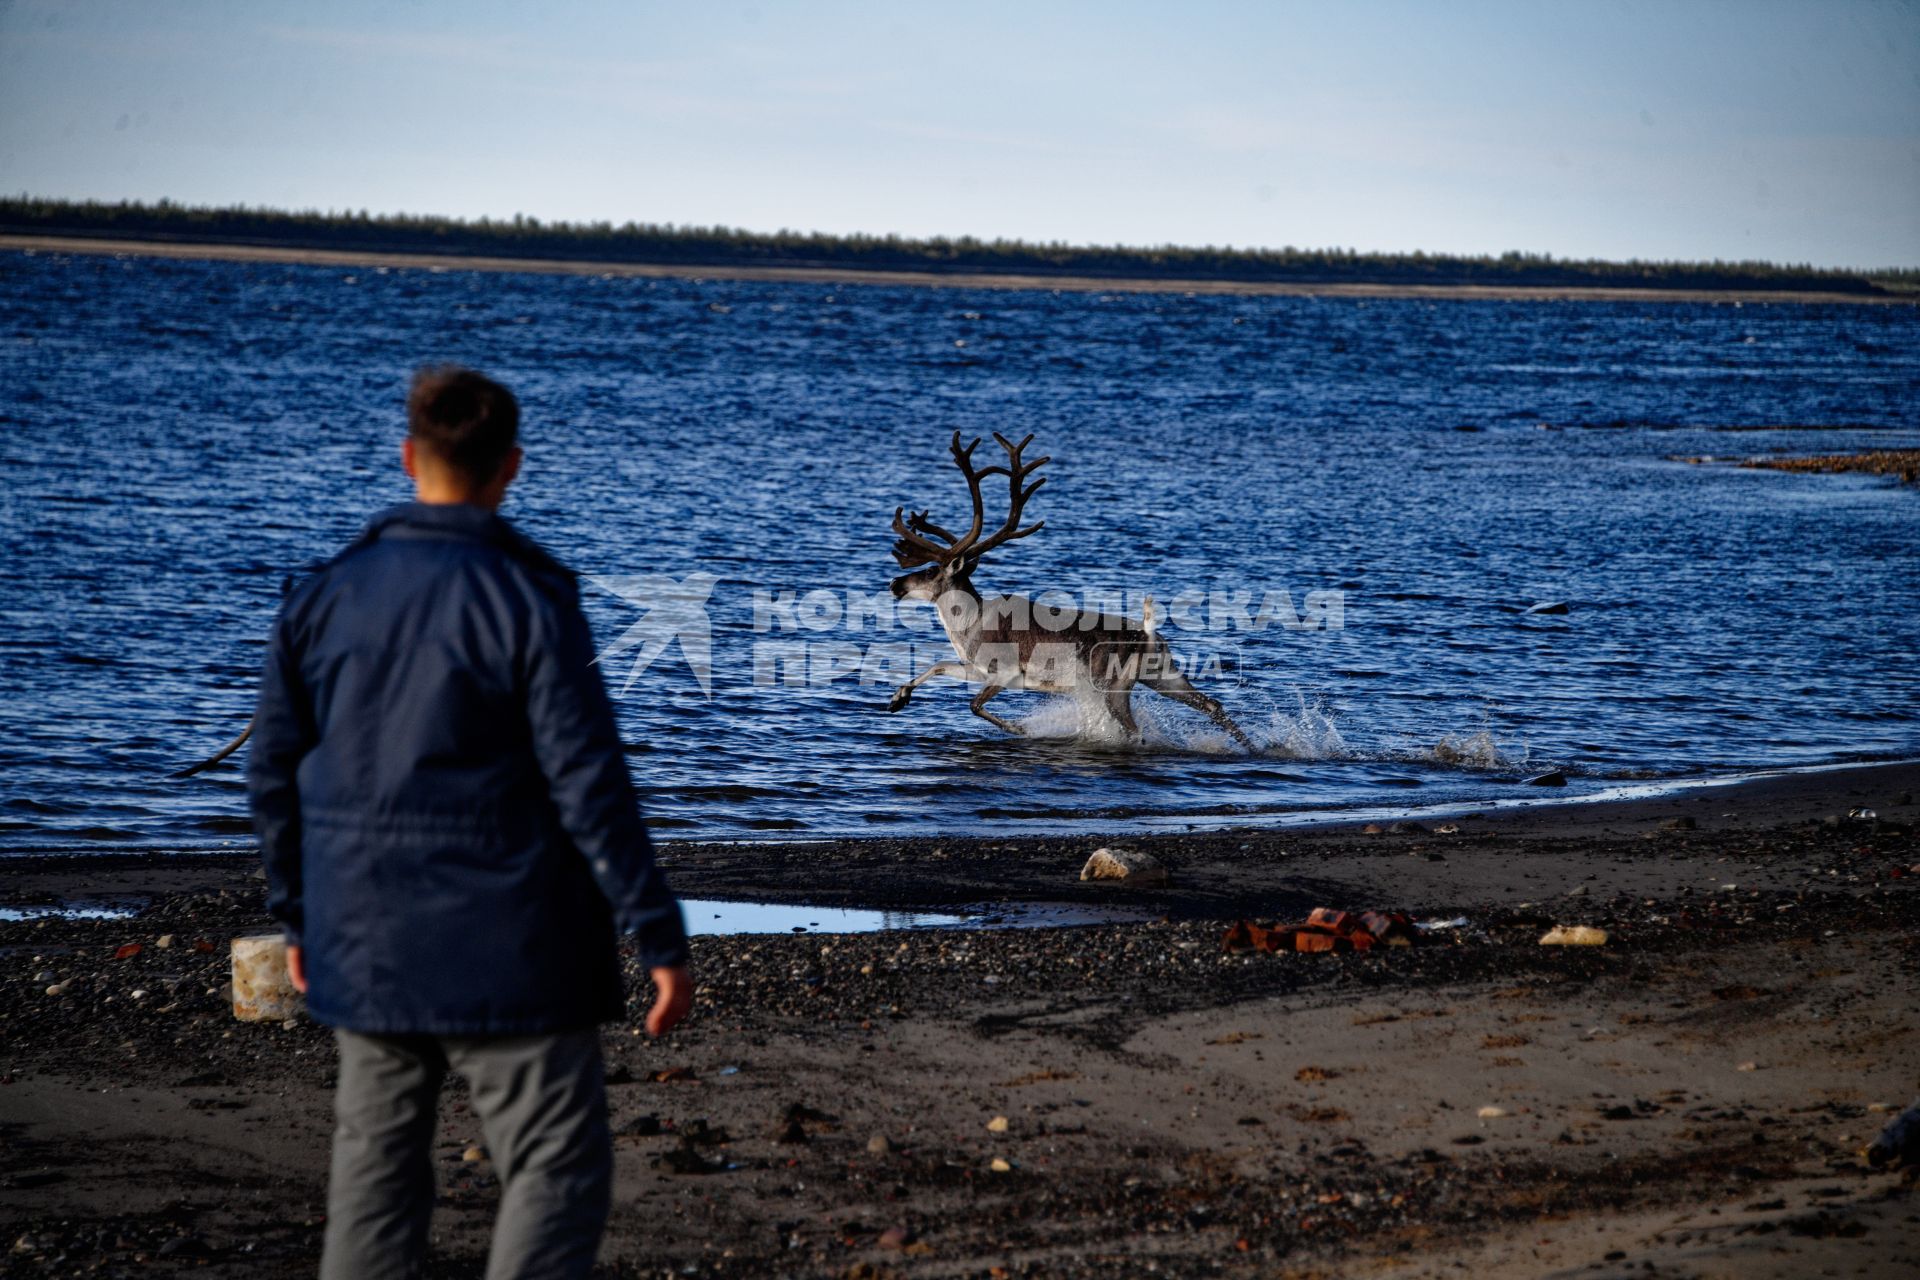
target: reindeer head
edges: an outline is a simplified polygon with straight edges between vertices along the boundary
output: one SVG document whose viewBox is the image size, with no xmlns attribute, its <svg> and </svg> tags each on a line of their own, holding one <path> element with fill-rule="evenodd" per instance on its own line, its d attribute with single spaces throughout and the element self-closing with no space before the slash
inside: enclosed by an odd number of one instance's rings
<svg viewBox="0 0 1920 1280">
<path fill-rule="evenodd" d="M 975 470 L 971 456 L 981 440 L 977 439 L 963 447 L 957 430 L 949 446 L 953 459 L 967 481 L 973 510 L 970 530 L 958 537 L 931 521 L 924 511 L 906 515 L 904 508 L 897 508 L 891 527 L 898 536 L 891 551 L 902 568 L 913 571 L 891 580 L 891 591 L 896 598 L 935 601 L 956 585 L 965 586 L 982 556 L 1002 544 L 1034 533 L 1044 526 L 1044 520 L 1022 529 L 1018 523 L 1025 504 L 1046 482 L 1044 478 L 1026 485 L 1027 476 L 1050 460 L 1046 457 L 1023 463 L 1021 455 L 1034 436 L 1030 433 L 1016 445 L 995 431 L 994 438 L 1007 454 L 1008 463 Z M 1009 481 L 1009 508 L 1003 527 L 983 540 L 984 506 L 980 483 L 990 475 L 1006 475 Z"/>
</svg>

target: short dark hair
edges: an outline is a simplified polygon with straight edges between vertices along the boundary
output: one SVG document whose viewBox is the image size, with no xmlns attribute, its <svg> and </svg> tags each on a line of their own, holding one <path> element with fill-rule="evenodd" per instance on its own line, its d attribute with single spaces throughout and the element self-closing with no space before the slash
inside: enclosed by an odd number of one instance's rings
<svg viewBox="0 0 1920 1280">
<path fill-rule="evenodd" d="M 424 367 L 415 374 L 407 401 L 409 433 L 416 444 L 478 485 L 493 479 L 516 444 L 520 409 L 514 395 L 503 385 L 473 370 L 453 365 Z"/>
</svg>

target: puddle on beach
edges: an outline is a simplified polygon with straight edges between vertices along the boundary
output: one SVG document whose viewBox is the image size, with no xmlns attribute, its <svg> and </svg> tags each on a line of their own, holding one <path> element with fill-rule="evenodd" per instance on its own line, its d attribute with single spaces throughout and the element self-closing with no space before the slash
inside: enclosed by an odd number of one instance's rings
<svg viewBox="0 0 1920 1280">
<path fill-rule="evenodd" d="M 67 903 L 60 904 L 17 906 L 0 906 L 0 922 L 16 922 L 40 919 L 129 919 L 137 914 L 138 908 L 134 906 L 106 904 Z"/>
<path fill-rule="evenodd" d="M 1158 918 L 1158 912 L 1054 903 L 1018 904 L 972 907 L 953 912 L 845 908 L 786 903 L 761 903 L 721 900 L 683 899 L 682 905 L 690 934 L 701 935 L 874 932 L 883 930 L 1049 928 L 1142 922 Z M 60 904 L 0 906 L 0 923 L 47 919 L 86 920 L 131 919 L 139 913 L 139 905 L 73 902 Z"/>
<path fill-rule="evenodd" d="M 1159 917 L 1155 912 L 1058 904 L 1006 904 L 953 913 L 826 907 L 786 903 L 759 903 L 719 900 L 683 899 L 682 905 L 690 935 L 815 933 L 830 934 L 912 929 L 960 929 L 1053 928 L 1120 923 L 1139 923 Z"/>
</svg>

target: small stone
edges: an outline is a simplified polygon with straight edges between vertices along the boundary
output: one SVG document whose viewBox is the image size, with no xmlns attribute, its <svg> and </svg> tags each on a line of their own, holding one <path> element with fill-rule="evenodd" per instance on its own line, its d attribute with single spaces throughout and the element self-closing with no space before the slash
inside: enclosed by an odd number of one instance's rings
<svg viewBox="0 0 1920 1280">
<path fill-rule="evenodd" d="M 172 934 L 159 935 L 154 944 L 157 949 L 171 949 L 175 944 L 176 940 L 176 936 Z"/>
<path fill-rule="evenodd" d="M 1546 946 L 1601 946 L 1607 943 L 1609 936 L 1605 930 L 1588 926 L 1572 926 L 1556 925 L 1540 938 L 1539 945 Z"/>
<path fill-rule="evenodd" d="M 1377 823 L 1368 823 L 1362 830 L 1362 834 L 1375 835 L 1384 834 L 1385 828 Z"/>
<path fill-rule="evenodd" d="M 875 1243 L 883 1250 L 901 1250 L 913 1241 L 913 1234 L 907 1227 L 895 1225 L 882 1232 Z"/>
<path fill-rule="evenodd" d="M 1683 815 L 1668 820 L 1663 824 L 1663 828 L 1669 830 L 1695 830 L 1698 822 L 1691 816 Z"/>
<path fill-rule="evenodd" d="M 65 984 L 55 983 L 45 988 L 45 995 L 52 997 L 58 997 L 64 995 L 67 988 Z"/>
<path fill-rule="evenodd" d="M 871 1154 L 882 1156 L 889 1154 L 892 1150 L 892 1145 L 886 1135 L 875 1135 L 867 1142 L 867 1149 Z"/>
<path fill-rule="evenodd" d="M 1011 1172 L 1012 1168 L 1011 1164 L 1003 1158 L 996 1158 L 991 1161 L 990 1168 L 992 1172 L 999 1173 L 1006 1173 Z"/>
<path fill-rule="evenodd" d="M 1135 850 L 1100 848 L 1092 854 L 1080 873 L 1080 880 L 1115 880 L 1134 885 L 1165 883 L 1169 878 L 1167 870 L 1154 856 Z"/>
<path fill-rule="evenodd" d="M 998 1133 L 1005 1133 L 1009 1131 L 1010 1125 L 1009 1119 L 1005 1116 L 996 1116 L 990 1120 L 986 1126 L 989 1132 Z"/>
<path fill-rule="evenodd" d="M 1479 1119 L 1493 1119 L 1502 1118 L 1508 1115 L 1507 1110 L 1495 1105 L 1480 1107 L 1477 1113 Z"/>
<path fill-rule="evenodd" d="M 1459 833 L 1461 829 L 1457 823 L 1443 823 L 1434 829 L 1436 834 L 1450 835 Z"/>
<path fill-rule="evenodd" d="M 1873 1113 L 1885 1113 L 1894 1110 L 1893 1105 L 1882 1102 L 1877 1102 L 1867 1105 L 1867 1111 Z"/>
<path fill-rule="evenodd" d="M 143 999 L 147 994 L 146 989 L 134 989 L 130 994 L 130 998 L 136 1000 Z"/>
<path fill-rule="evenodd" d="M 1748 1061 L 1739 1064 L 1736 1069 L 1741 1072 L 1752 1072 L 1758 1070 L 1758 1064 L 1753 1061 Z"/>
<path fill-rule="evenodd" d="M 467 1147 L 462 1153 L 462 1161 L 469 1164 L 478 1163 L 486 1159 L 487 1154 L 483 1146 L 473 1145 Z"/>
<path fill-rule="evenodd" d="M 1567 892 L 1564 896 L 1571 898 L 1583 897 L 1587 896 L 1589 890 L 1587 886 L 1581 885 Z"/>
<path fill-rule="evenodd" d="M 36 974 L 34 980 L 39 983 L 51 983 L 57 980 L 57 975 L 55 971 L 51 970 L 43 970 Z"/>
</svg>

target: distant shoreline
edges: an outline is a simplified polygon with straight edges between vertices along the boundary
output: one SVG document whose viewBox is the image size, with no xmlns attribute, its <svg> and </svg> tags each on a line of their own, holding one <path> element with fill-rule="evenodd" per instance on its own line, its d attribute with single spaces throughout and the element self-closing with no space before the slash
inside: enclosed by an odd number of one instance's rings
<svg viewBox="0 0 1920 1280">
<path fill-rule="evenodd" d="M 535 274 L 875 286 L 1125 293 L 1451 300 L 1576 301 L 1920 305 L 1920 296 L 1896 296 L 1812 290 L 1716 289 L 1277 281 L 1084 276 L 850 268 L 822 266 L 705 265 L 403 252 L 129 238 L 0 233 L 0 250 L 323 266 L 528 273 Z"/>
</svg>

